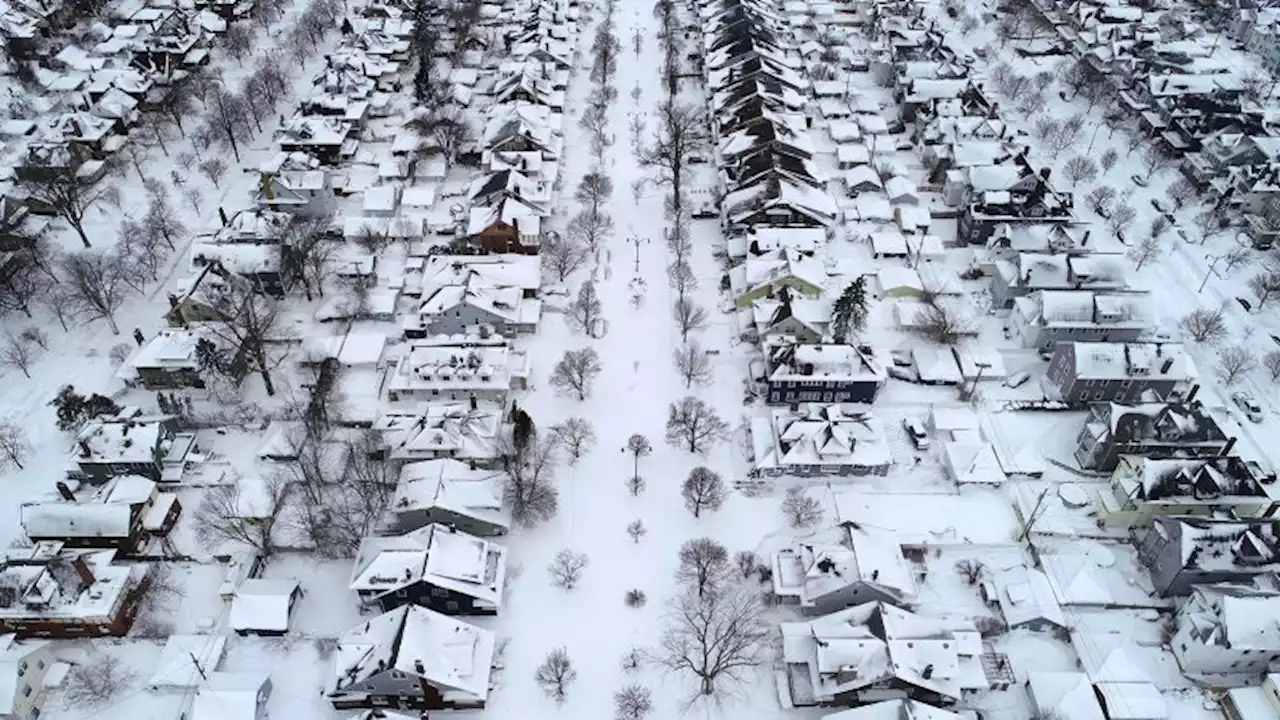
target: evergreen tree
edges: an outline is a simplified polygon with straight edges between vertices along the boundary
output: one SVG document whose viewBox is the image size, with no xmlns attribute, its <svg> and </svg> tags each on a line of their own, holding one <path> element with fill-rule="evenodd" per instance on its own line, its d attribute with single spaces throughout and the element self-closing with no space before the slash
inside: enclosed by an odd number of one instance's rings
<svg viewBox="0 0 1280 720">
<path fill-rule="evenodd" d="M 865 277 L 859 277 L 848 286 L 836 301 L 833 308 L 832 333 L 837 344 L 847 342 L 850 329 L 860 330 L 865 327 L 867 312 Z"/>
</svg>

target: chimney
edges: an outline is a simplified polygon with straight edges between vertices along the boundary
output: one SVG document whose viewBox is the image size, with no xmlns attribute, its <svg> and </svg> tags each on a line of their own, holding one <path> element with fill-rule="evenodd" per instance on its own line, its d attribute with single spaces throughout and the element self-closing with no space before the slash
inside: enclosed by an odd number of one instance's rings
<svg viewBox="0 0 1280 720">
<path fill-rule="evenodd" d="M 61 481 L 55 482 L 55 485 L 57 490 L 62 499 L 67 502 L 72 503 L 76 502 L 76 498 L 67 485 Z"/>
<path fill-rule="evenodd" d="M 229 220 L 223 207 L 219 206 L 218 211 L 219 216 L 222 226 L 225 227 L 229 224 Z"/>
<path fill-rule="evenodd" d="M 1235 436 L 1228 438 L 1227 442 L 1223 447 L 1219 453 L 1218 457 L 1226 457 L 1230 455 L 1238 439 Z"/>
<path fill-rule="evenodd" d="M 76 555 L 72 561 L 72 565 L 77 572 L 79 576 L 86 586 L 91 586 L 97 581 L 92 570 L 84 559 L 85 555 Z"/>
<path fill-rule="evenodd" d="M 926 680 L 930 679 L 932 677 L 934 670 L 933 664 L 929 664 L 922 670 L 921 677 Z"/>
</svg>

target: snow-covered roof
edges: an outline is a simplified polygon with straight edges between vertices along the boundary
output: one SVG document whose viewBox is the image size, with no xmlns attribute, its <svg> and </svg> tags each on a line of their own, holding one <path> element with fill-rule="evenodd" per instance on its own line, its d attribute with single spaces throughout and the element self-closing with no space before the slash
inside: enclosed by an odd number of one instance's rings
<svg viewBox="0 0 1280 720">
<path fill-rule="evenodd" d="M 147 687 L 161 689 L 180 689 L 195 688 L 201 684 L 203 676 L 213 672 L 222 658 L 227 638 L 220 635 L 199 635 L 177 634 L 167 638 L 155 670 L 148 681 Z"/>
<path fill-rule="evenodd" d="M 997 484 L 1006 481 L 1006 476 L 998 461 L 994 449 L 990 443 L 974 440 L 950 441 L 942 443 L 946 466 L 953 480 L 959 483 L 974 483 Z"/>
<path fill-rule="evenodd" d="M 837 596 L 853 584 L 865 584 L 906 602 L 914 596 L 916 589 L 914 577 L 893 534 L 866 527 L 846 524 L 840 527 L 828 542 L 818 538 L 811 542 L 802 542 L 778 552 L 773 559 L 773 587 L 776 595 L 795 598 L 803 608 L 824 603 L 826 596 Z"/>
<path fill-rule="evenodd" d="M 248 578 L 236 589 L 229 616 L 228 627 L 234 630 L 283 632 L 288 629 L 290 611 L 295 595 L 299 589 L 298 581 L 255 578 Z"/>
<path fill-rule="evenodd" d="M 1190 362 L 1181 343 L 1121 343 L 1099 342 L 1095 343 L 1074 343 L 1075 377 L 1079 380 L 1123 380 L 1134 379 L 1184 381 L 1190 378 Z"/>
<path fill-rule="evenodd" d="M 1034 707 L 1040 712 L 1050 717 L 1057 716 L 1074 720 L 1106 720 L 1093 689 L 1088 676 L 1081 672 L 1057 672 L 1035 671 L 1028 674 L 1028 691 Z"/>
<path fill-rule="evenodd" d="M 505 583 L 506 551 L 501 545 L 437 524 L 429 525 L 401 536 L 377 536 L 364 538 L 356 557 L 350 588 L 368 597 L 380 597 L 421 582 L 456 592 L 497 608 L 500 604 Z"/>
<path fill-rule="evenodd" d="M 966 716 L 912 699 L 895 699 L 877 702 L 824 715 L 822 720 L 965 720 Z"/>
<path fill-rule="evenodd" d="M 126 504 L 72 503 L 60 501 L 23 504 L 21 508 L 21 521 L 27 536 L 34 539 L 89 538 L 128 538 L 131 532 L 134 515 L 132 507 Z"/>
<path fill-rule="evenodd" d="M 467 403 L 429 403 L 410 414 L 385 414 L 374 422 L 374 429 L 383 432 L 383 441 L 394 458 L 407 460 L 416 460 L 443 456 L 467 460 L 487 461 L 497 457 L 497 446 L 503 413 L 500 408 L 481 403 L 474 409 Z"/>
<path fill-rule="evenodd" d="M 270 685 L 269 672 L 232 672 L 216 671 L 208 674 L 205 683 L 199 687 L 192 704 L 191 720 L 255 720 L 265 714 L 259 704 L 266 701 L 264 694 L 269 692 Z"/>
<path fill-rule="evenodd" d="M 881 423 L 861 406 L 825 405 L 814 403 L 803 405 L 796 411 L 780 408 L 773 410 L 771 417 L 752 419 L 752 441 L 755 448 L 756 467 L 767 472 L 787 472 L 789 468 L 806 469 L 821 467 L 833 470 L 856 467 L 867 468 L 885 467 L 892 464 L 892 456 Z"/>
<path fill-rule="evenodd" d="M 401 469 L 400 478 L 391 507 L 399 513 L 419 509 L 437 508 L 482 520 L 502 528 L 510 524 L 503 511 L 502 494 L 506 481 L 506 474 L 499 471 L 475 469 L 460 461 L 447 458 L 440 458 L 404 464 Z"/>
<path fill-rule="evenodd" d="M 361 694 L 360 686 L 382 672 L 394 670 L 425 681 L 442 692 L 444 701 L 464 703 L 483 702 L 488 696 L 495 644 L 494 633 L 451 617 L 417 606 L 405 605 L 359 624 L 341 636 L 334 654 L 334 692 Z"/>
<path fill-rule="evenodd" d="M 1094 687 L 1108 720 L 1163 720 L 1169 717 L 1169 709 L 1164 697 L 1152 682 L 1097 682 Z"/>
<path fill-rule="evenodd" d="M 163 329 L 145 343 L 129 361 L 134 368 L 179 369 L 197 369 L 196 347 L 200 340 L 209 336 L 208 331 L 203 328 L 198 327 L 189 329 Z"/>
<path fill-rule="evenodd" d="M 402 393 L 433 390 L 487 390 L 503 392 L 511 388 L 515 378 L 527 378 L 529 372 L 528 357 L 521 351 L 516 351 L 506 345 L 443 345 L 436 343 L 411 342 L 409 349 L 401 358 L 387 385 L 390 391 Z"/>
<path fill-rule="evenodd" d="M 1037 568 L 1016 567 L 997 573 L 991 580 L 996 589 L 998 601 L 1007 626 L 1012 629 L 1043 620 L 1065 629 L 1069 626 L 1046 575 Z"/>
</svg>

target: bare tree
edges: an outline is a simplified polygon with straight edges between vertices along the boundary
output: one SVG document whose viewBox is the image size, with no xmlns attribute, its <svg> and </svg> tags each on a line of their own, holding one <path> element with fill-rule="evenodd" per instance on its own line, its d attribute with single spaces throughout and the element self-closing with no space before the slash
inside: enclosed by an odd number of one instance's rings
<svg viewBox="0 0 1280 720">
<path fill-rule="evenodd" d="M 650 690 L 646 687 L 638 684 L 629 684 L 617 692 L 614 697 L 615 705 L 615 720 L 643 720 L 654 709 Z"/>
<path fill-rule="evenodd" d="M 543 241 L 539 251 L 540 257 L 545 268 L 551 272 L 557 281 L 562 282 L 585 262 L 588 256 L 588 250 L 574 234 L 551 233 Z"/>
<path fill-rule="evenodd" d="M 1099 162 L 1101 168 L 1103 172 L 1109 172 L 1117 164 L 1119 157 L 1118 152 L 1113 148 L 1107 148 L 1100 157 Z"/>
<path fill-rule="evenodd" d="M 187 232 L 186 228 L 172 206 L 164 195 L 155 195 L 151 199 L 141 223 L 152 231 L 160 235 L 170 250 L 176 249 L 178 243 Z"/>
<path fill-rule="evenodd" d="M 41 348 L 33 339 L 21 334 L 16 335 L 11 332 L 5 331 L 3 343 L 0 347 L 0 364 L 20 370 L 26 378 L 31 379 L 30 369 L 41 355 Z"/>
<path fill-rule="evenodd" d="M 641 519 L 637 519 L 629 524 L 626 529 L 628 535 L 632 538 L 634 542 L 638 544 L 641 538 L 648 532 Z"/>
<path fill-rule="evenodd" d="M 575 588 L 590 561 L 585 554 L 566 548 L 558 552 L 548 567 L 548 572 L 551 577 L 552 584 L 556 587 L 567 591 Z"/>
<path fill-rule="evenodd" d="M 1280 379 L 1280 350 L 1271 350 L 1264 354 L 1262 362 L 1268 373 L 1273 383 Z"/>
<path fill-rule="evenodd" d="M 1217 376 L 1224 385 L 1233 385 L 1239 378 L 1255 369 L 1258 365 L 1257 361 L 1251 351 L 1243 346 L 1237 345 L 1222 349 L 1218 354 Z"/>
<path fill-rule="evenodd" d="M 692 513 L 695 518 L 699 517 L 704 510 L 717 511 L 722 507 L 727 494 L 725 484 L 721 476 L 705 467 L 699 466 L 692 470 L 682 485 L 682 495 L 687 509 Z"/>
<path fill-rule="evenodd" d="M 765 641 L 769 631 L 758 595 L 745 586 L 733 585 L 700 597 L 695 591 L 685 592 L 671 603 L 660 642 L 659 661 L 670 670 L 688 673 L 698 680 L 700 696 L 712 696 L 727 682 L 743 682 L 745 674 L 760 665 L 764 658 Z"/>
<path fill-rule="evenodd" d="M 1219 308 L 1212 310 L 1201 308 L 1191 312 L 1180 321 L 1180 328 L 1196 342 L 1203 342 L 1214 343 L 1225 337 L 1227 333 L 1227 328 L 1223 310 Z"/>
<path fill-rule="evenodd" d="M 535 680 L 548 696 L 558 703 L 563 703 L 567 696 L 567 690 L 569 686 L 576 678 L 577 674 L 567 653 L 567 648 L 559 647 L 549 652 L 543 662 L 535 671 Z"/>
<path fill-rule="evenodd" d="M 1162 150 L 1156 145 L 1151 145 L 1143 150 L 1141 157 L 1142 168 L 1146 171 L 1146 179 L 1150 180 L 1156 172 L 1168 166 L 1171 161 L 1169 155 Z"/>
<path fill-rule="evenodd" d="M 1181 210 L 1187 201 L 1196 196 L 1198 190 L 1186 177 L 1180 176 L 1167 187 L 1166 196 L 1172 204 L 1174 211 Z"/>
<path fill-rule="evenodd" d="M 694 331 L 703 329 L 706 325 L 708 316 L 705 309 L 695 304 L 685 296 L 681 295 L 675 301 L 672 311 L 673 317 L 680 331 L 682 342 L 687 342 L 689 334 Z"/>
<path fill-rule="evenodd" d="M 580 287 L 575 300 L 568 309 L 567 315 L 582 332 L 591 334 L 602 317 L 602 305 L 593 282 L 587 280 Z"/>
<path fill-rule="evenodd" d="M 553 518 L 558 508 L 558 490 L 555 486 L 553 474 L 558 460 L 558 446 L 553 438 L 541 438 L 520 447 L 509 437 L 505 437 L 500 448 L 506 473 L 503 500 L 514 521 L 528 527 Z"/>
<path fill-rule="evenodd" d="M 679 564 L 676 574 L 677 581 L 685 583 L 696 592 L 699 597 L 705 597 L 717 591 L 730 575 L 730 565 L 729 554 L 725 547 L 712 539 L 704 537 L 688 541 L 681 547 L 679 554 Z"/>
<path fill-rule="evenodd" d="M 1136 211 L 1132 206 L 1124 201 L 1112 208 L 1108 221 L 1108 225 L 1113 232 L 1121 235 L 1128 227 L 1136 217 Z"/>
<path fill-rule="evenodd" d="M 603 206 L 607 203 L 613 192 L 613 182 L 609 176 L 598 170 L 593 170 L 585 175 L 579 184 L 575 192 L 575 199 L 584 205 L 584 211 L 591 215 L 599 215 Z"/>
<path fill-rule="evenodd" d="M 917 313 L 915 330 L 926 338 L 940 345 L 953 345 L 959 342 L 960 338 L 971 330 L 971 324 L 949 305 L 941 303 L 932 303 L 927 305 Z"/>
<path fill-rule="evenodd" d="M 1066 162 L 1064 169 L 1065 176 L 1072 182 L 1073 186 L 1077 186 L 1082 182 L 1090 182 L 1098 177 L 1099 171 L 1098 165 L 1090 158 L 1083 156 L 1075 156 Z"/>
<path fill-rule="evenodd" d="M 1271 294 L 1280 291 L 1280 271 L 1267 269 L 1256 274 L 1248 280 L 1248 287 L 1257 295 L 1259 308 L 1265 305 Z"/>
<path fill-rule="evenodd" d="M 715 412 L 711 407 L 696 397 L 688 396 L 670 405 L 666 429 L 666 440 L 671 445 L 684 448 L 693 453 L 704 453 L 716 442 L 722 439 L 728 431 L 728 426 Z"/>
<path fill-rule="evenodd" d="M 553 435 L 568 452 L 572 463 L 580 458 L 582 454 L 589 451 L 594 445 L 597 439 L 594 430 L 589 421 L 582 417 L 572 417 L 550 428 Z"/>
<path fill-rule="evenodd" d="M 211 93 L 206 106 L 208 110 L 205 117 L 205 124 L 211 129 L 216 140 L 226 143 L 232 150 L 235 161 L 238 165 L 242 161 L 239 152 L 240 144 L 251 132 L 250 121 L 252 117 L 251 111 L 243 99 L 225 88 L 219 87 Z"/>
<path fill-rule="evenodd" d="M 291 285 L 301 288 L 307 300 L 312 301 L 314 296 L 324 297 L 324 287 L 333 273 L 335 260 L 341 247 L 340 243 L 333 242 L 326 232 L 328 223 L 321 220 L 310 220 L 292 222 L 281 245 L 281 273 Z"/>
<path fill-rule="evenodd" d="M 551 385 L 562 392 L 573 392 L 579 400 L 585 400 L 590 393 L 593 384 L 602 369 L 598 354 L 590 347 L 566 351 L 561 360 L 556 364 L 550 379 Z"/>
<path fill-rule="evenodd" d="M 1085 201 L 1092 210 L 1096 213 L 1104 216 L 1109 215 L 1111 207 L 1117 196 L 1116 190 L 1109 186 L 1101 185 L 1092 189 L 1085 197 Z"/>
<path fill-rule="evenodd" d="M 253 26 L 247 23 L 239 22 L 229 23 L 221 39 L 221 44 L 226 50 L 229 56 L 236 60 L 238 64 L 243 64 L 243 60 L 253 49 L 255 37 Z"/>
<path fill-rule="evenodd" d="M 703 385 L 710 383 L 713 378 L 713 365 L 710 353 L 702 348 L 699 342 L 694 341 L 687 343 L 673 351 L 673 360 L 679 375 L 686 382 L 686 388 L 691 388 L 694 384 Z"/>
<path fill-rule="evenodd" d="M 63 282 L 79 315 L 107 321 L 113 334 L 120 334 L 114 315 L 129 294 L 126 268 L 118 255 L 97 251 L 84 251 L 77 254 L 65 256 L 61 261 Z"/>
<path fill-rule="evenodd" d="M 787 489 L 781 507 L 782 512 L 793 528 L 807 528 L 819 522 L 823 515 L 823 508 L 817 499 L 807 494 L 804 488 L 799 486 L 792 486 Z"/>
<path fill-rule="evenodd" d="M 263 381 L 265 391 L 270 396 L 276 395 L 272 372 L 278 362 L 268 350 L 268 345 L 276 333 L 279 323 L 279 305 L 277 301 L 254 291 L 254 287 L 237 277 L 225 284 L 225 289 L 213 299 L 212 305 L 222 321 L 205 324 L 208 330 L 228 347 L 238 348 L 244 372 L 257 372 Z"/>
<path fill-rule="evenodd" d="M 281 477 L 268 477 L 262 481 L 261 493 L 245 494 L 238 484 L 220 485 L 209 490 L 200 502 L 195 515 L 196 532 L 201 542 L 214 546 L 229 542 L 245 545 L 267 558 L 274 553 L 278 524 L 289 503 L 289 485 Z"/>
<path fill-rule="evenodd" d="M 221 158 L 217 156 L 211 156 L 199 164 L 198 168 L 210 181 L 214 185 L 215 189 L 220 188 L 220 181 L 225 175 L 228 168 L 226 162 Z"/>
<path fill-rule="evenodd" d="M 32 451 L 32 447 L 24 427 L 8 419 L 0 421 L 0 471 L 14 468 L 21 470 L 25 468 L 25 464 Z"/>
<path fill-rule="evenodd" d="M 613 218 L 607 213 L 601 211 L 593 213 L 584 209 L 575 215 L 570 221 L 567 234 L 571 240 L 584 246 L 592 253 L 598 252 L 604 242 L 612 236 L 615 230 L 615 224 Z"/>
<path fill-rule="evenodd" d="M 638 468 L 639 458 L 648 456 L 652 451 L 652 446 L 645 436 L 637 433 L 630 436 L 624 451 L 633 454 L 633 477 L 639 477 Z"/>
<path fill-rule="evenodd" d="M 71 667 L 66 679 L 66 699 L 72 706 L 101 706 L 121 694 L 129 691 L 129 687 L 136 678 L 136 674 L 115 655 L 104 651 L 96 651 Z"/>
<path fill-rule="evenodd" d="M 0 275 L 0 314 L 12 310 L 18 310 L 28 318 L 32 317 L 32 305 L 48 293 L 53 282 L 51 275 L 40 268 L 26 252 L 19 251 L 11 256 L 8 264 Z"/>
<path fill-rule="evenodd" d="M 1157 235 L 1149 235 L 1142 238 L 1139 243 L 1131 248 L 1128 253 L 1129 258 L 1135 263 L 1135 270 L 1139 270 L 1151 259 L 1157 256 L 1162 249 L 1163 245 L 1162 239 Z"/>
<path fill-rule="evenodd" d="M 1221 261 L 1225 271 L 1229 272 L 1250 262 L 1252 258 L 1251 253 L 1245 248 L 1241 247 L 1236 247 L 1225 252 L 1221 257 Z"/>
<path fill-rule="evenodd" d="M 708 141 L 708 124 L 695 106 L 682 104 L 670 100 L 660 105 L 657 136 L 653 145 L 643 148 L 640 158 L 642 167 L 658 169 L 660 182 L 670 187 L 675 218 L 681 216 L 683 201 L 684 180 L 690 158 Z"/>
<path fill-rule="evenodd" d="M 957 571 L 964 577 L 969 585 L 976 585 L 982 578 L 985 571 L 985 566 L 983 562 L 979 560 L 965 558 L 957 561 L 955 566 Z"/>
<path fill-rule="evenodd" d="M 46 169 L 37 176 L 21 183 L 21 189 L 33 200 L 48 207 L 57 215 L 66 221 L 77 234 L 86 249 L 92 246 L 84 227 L 84 220 L 90 210 L 102 204 L 118 207 L 120 203 L 118 184 L 107 182 L 93 184 L 79 177 L 74 169 Z"/>
</svg>

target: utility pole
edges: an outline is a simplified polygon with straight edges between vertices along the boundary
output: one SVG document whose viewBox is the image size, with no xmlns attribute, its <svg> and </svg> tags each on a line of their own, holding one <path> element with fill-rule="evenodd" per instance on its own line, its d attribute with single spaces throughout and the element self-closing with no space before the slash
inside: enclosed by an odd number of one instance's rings
<svg viewBox="0 0 1280 720">
<path fill-rule="evenodd" d="M 1213 261 L 1207 270 L 1205 275 L 1196 293 L 1202 292 L 1210 276 L 1215 274 L 1217 264 L 1225 256 L 1221 255 L 1206 255 L 1206 259 L 1212 258 Z"/>
<path fill-rule="evenodd" d="M 1022 533 L 1019 539 L 1019 543 L 1027 540 L 1042 511 L 1044 501 L 1049 491 L 1049 487 L 1045 487 L 1041 492 L 1030 514 L 1029 514 Z"/>
</svg>

